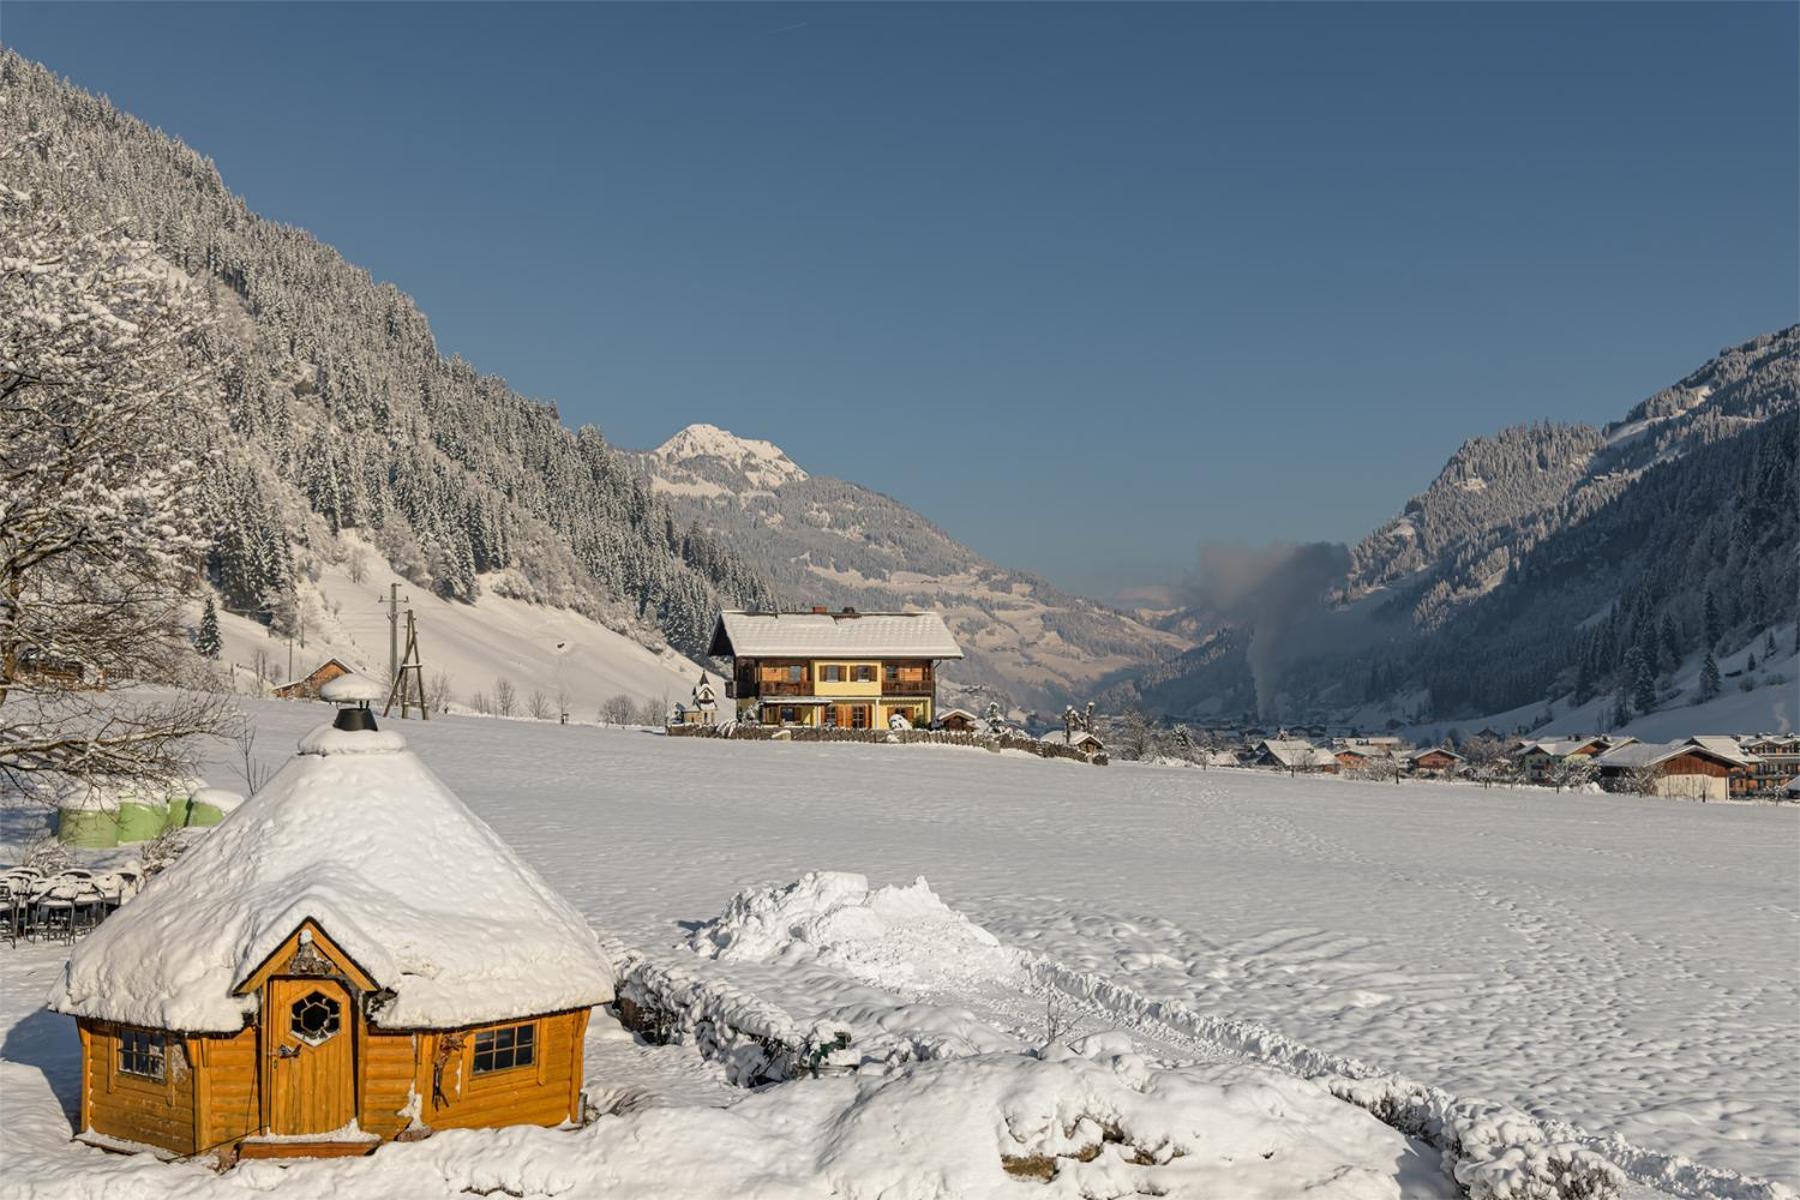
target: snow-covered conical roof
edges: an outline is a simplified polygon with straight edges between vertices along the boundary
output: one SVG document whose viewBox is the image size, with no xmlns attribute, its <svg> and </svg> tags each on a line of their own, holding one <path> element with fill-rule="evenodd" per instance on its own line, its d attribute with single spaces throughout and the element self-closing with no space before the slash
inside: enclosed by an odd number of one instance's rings
<svg viewBox="0 0 1800 1200">
<path fill-rule="evenodd" d="M 394 732 L 340 731 L 324 725 L 301 738 L 299 753 L 260 791 L 76 947 L 48 1002 L 56 1011 L 98 1019 L 193 1032 L 235 1032 L 256 1009 L 256 996 L 233 993 L 308 918 L 381 987 L 395 994 L 371 1019 L 387 1028 L 455 1027 L 588 1006 L 613 998 L 613 971 L 586 922 L 440 781 Z"/>
</svg>

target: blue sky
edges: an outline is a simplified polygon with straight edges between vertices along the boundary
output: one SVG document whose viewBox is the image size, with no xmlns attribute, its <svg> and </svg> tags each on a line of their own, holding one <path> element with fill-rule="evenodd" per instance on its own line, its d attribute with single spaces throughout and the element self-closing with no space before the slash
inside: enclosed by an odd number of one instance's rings
<svg viewBox="0 0 1800 1200">
<path fill-rule="evenodd" d="M 6 0 L 0 38 L 205 152 L 259 213 L 305 227 L 420 300 L 441 344 L 631 448 L 650 447 L 693 420 L 776 441 L 809 470 L 854 479 L 910 503 L 989 556 L 1096 594 L 1181 573 L 1202 541 L 1356 539 L 1423 487 L 1465 436 L 1533 419 L 1606 421 L 1728 344 L 1796 320 L 1799 106 L 1795 4 L 730 5 L 472 4 L 46 5 Z"/>
</svg>

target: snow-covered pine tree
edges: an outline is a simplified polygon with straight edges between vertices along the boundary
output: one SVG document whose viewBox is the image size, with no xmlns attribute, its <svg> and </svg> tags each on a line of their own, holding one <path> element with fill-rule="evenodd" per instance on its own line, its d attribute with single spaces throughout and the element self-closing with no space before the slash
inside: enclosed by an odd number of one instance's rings
<svg viewBox="0 0 1800 1200">
<path fill-rule="evenodd" d="M 1630 679 L 1632 705 L 1641 714 L 1653 711 L 1657 701 L 1654 674 L 1648 655 L 1639 647 L 1634 646 L 1627 656 L 1624 674 Z"/>
<path fill-rule="evenodd" d="M 222 643 L 216 606 L 213 598 L 209 594 L 205 599 L 201 617 L 194 642 L 197 652 L 209 659 L 218 659 L 222 650 Z"/>
<path fill-rule="evenodd" d="M 1722 687 L 1722 679 L 1720 670 L 1710 648 L 1706 653 L 1699 676 L 1698 689 L 1700 699 L 1705 700 L 1718 695 Z"/>
</svg>

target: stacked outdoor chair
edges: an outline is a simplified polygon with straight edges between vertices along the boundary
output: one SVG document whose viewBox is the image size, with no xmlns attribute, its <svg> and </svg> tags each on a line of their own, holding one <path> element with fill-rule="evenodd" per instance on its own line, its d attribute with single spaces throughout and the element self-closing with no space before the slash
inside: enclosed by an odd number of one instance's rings
<svg viewBox="0 0 1800 1200">
<path fill-rule="evenodd" d="M 29 897 L 28 933 L 38 940 L 61 939 L 70 943 L 102 920 L 106 910 L 105 897 L 87 870 L 70 869 L 38 882 Z"/>
</svg>

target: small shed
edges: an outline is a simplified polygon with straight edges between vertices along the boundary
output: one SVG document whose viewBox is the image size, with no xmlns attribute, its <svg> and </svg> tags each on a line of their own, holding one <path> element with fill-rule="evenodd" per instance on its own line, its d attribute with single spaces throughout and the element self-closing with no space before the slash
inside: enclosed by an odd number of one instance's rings
<svg viewBox="0 0 1800 1200">
<path fill-rule="evenodd" d="M 950 708 L 939 712 L 936 727 L 946 731 L 964 733 L 978 732 L 983 724 L 979 717 L 970 711 L 959 708 Z"/>
<path fill-rule="evenodd" d="M 1104 752 L 1104 744 L 1098 736 L 1087 730 L 1078 728 L 1071 730 L 1052 730 L 1044 735 L 1041 740 L 1048 743 L 1068 745 L 1081 752 L 1089 755 Z"/>
<path fill-rule="evenodd" d="M 342 727 L 320 727 L 301 739 L 297 757 L 140 896 L 78 944 L 50 998 L 51 1009 L 76 1017 L 82 1049 L 79 1137 L 112 1149 L 151 1149 L 164 1154 L 279 1157 L 366 1153 L 381 1141 L 449 1128 L 560 1124 L 582 1119 L 583 1043 L 591 1007 L 613 998 L 613 971 L 586 922 L 437 779 L 399 737 L 345 714 Z"/>
<path fill-rule="evenodd" d="M 312 700 L 321 698 L 321 689 L 332 680 L 351 674 L 353 670 L 336 658 L 329 658 L 304 677 L 277 686 L 272 690 L 276 698 Z"/>
</svg>

